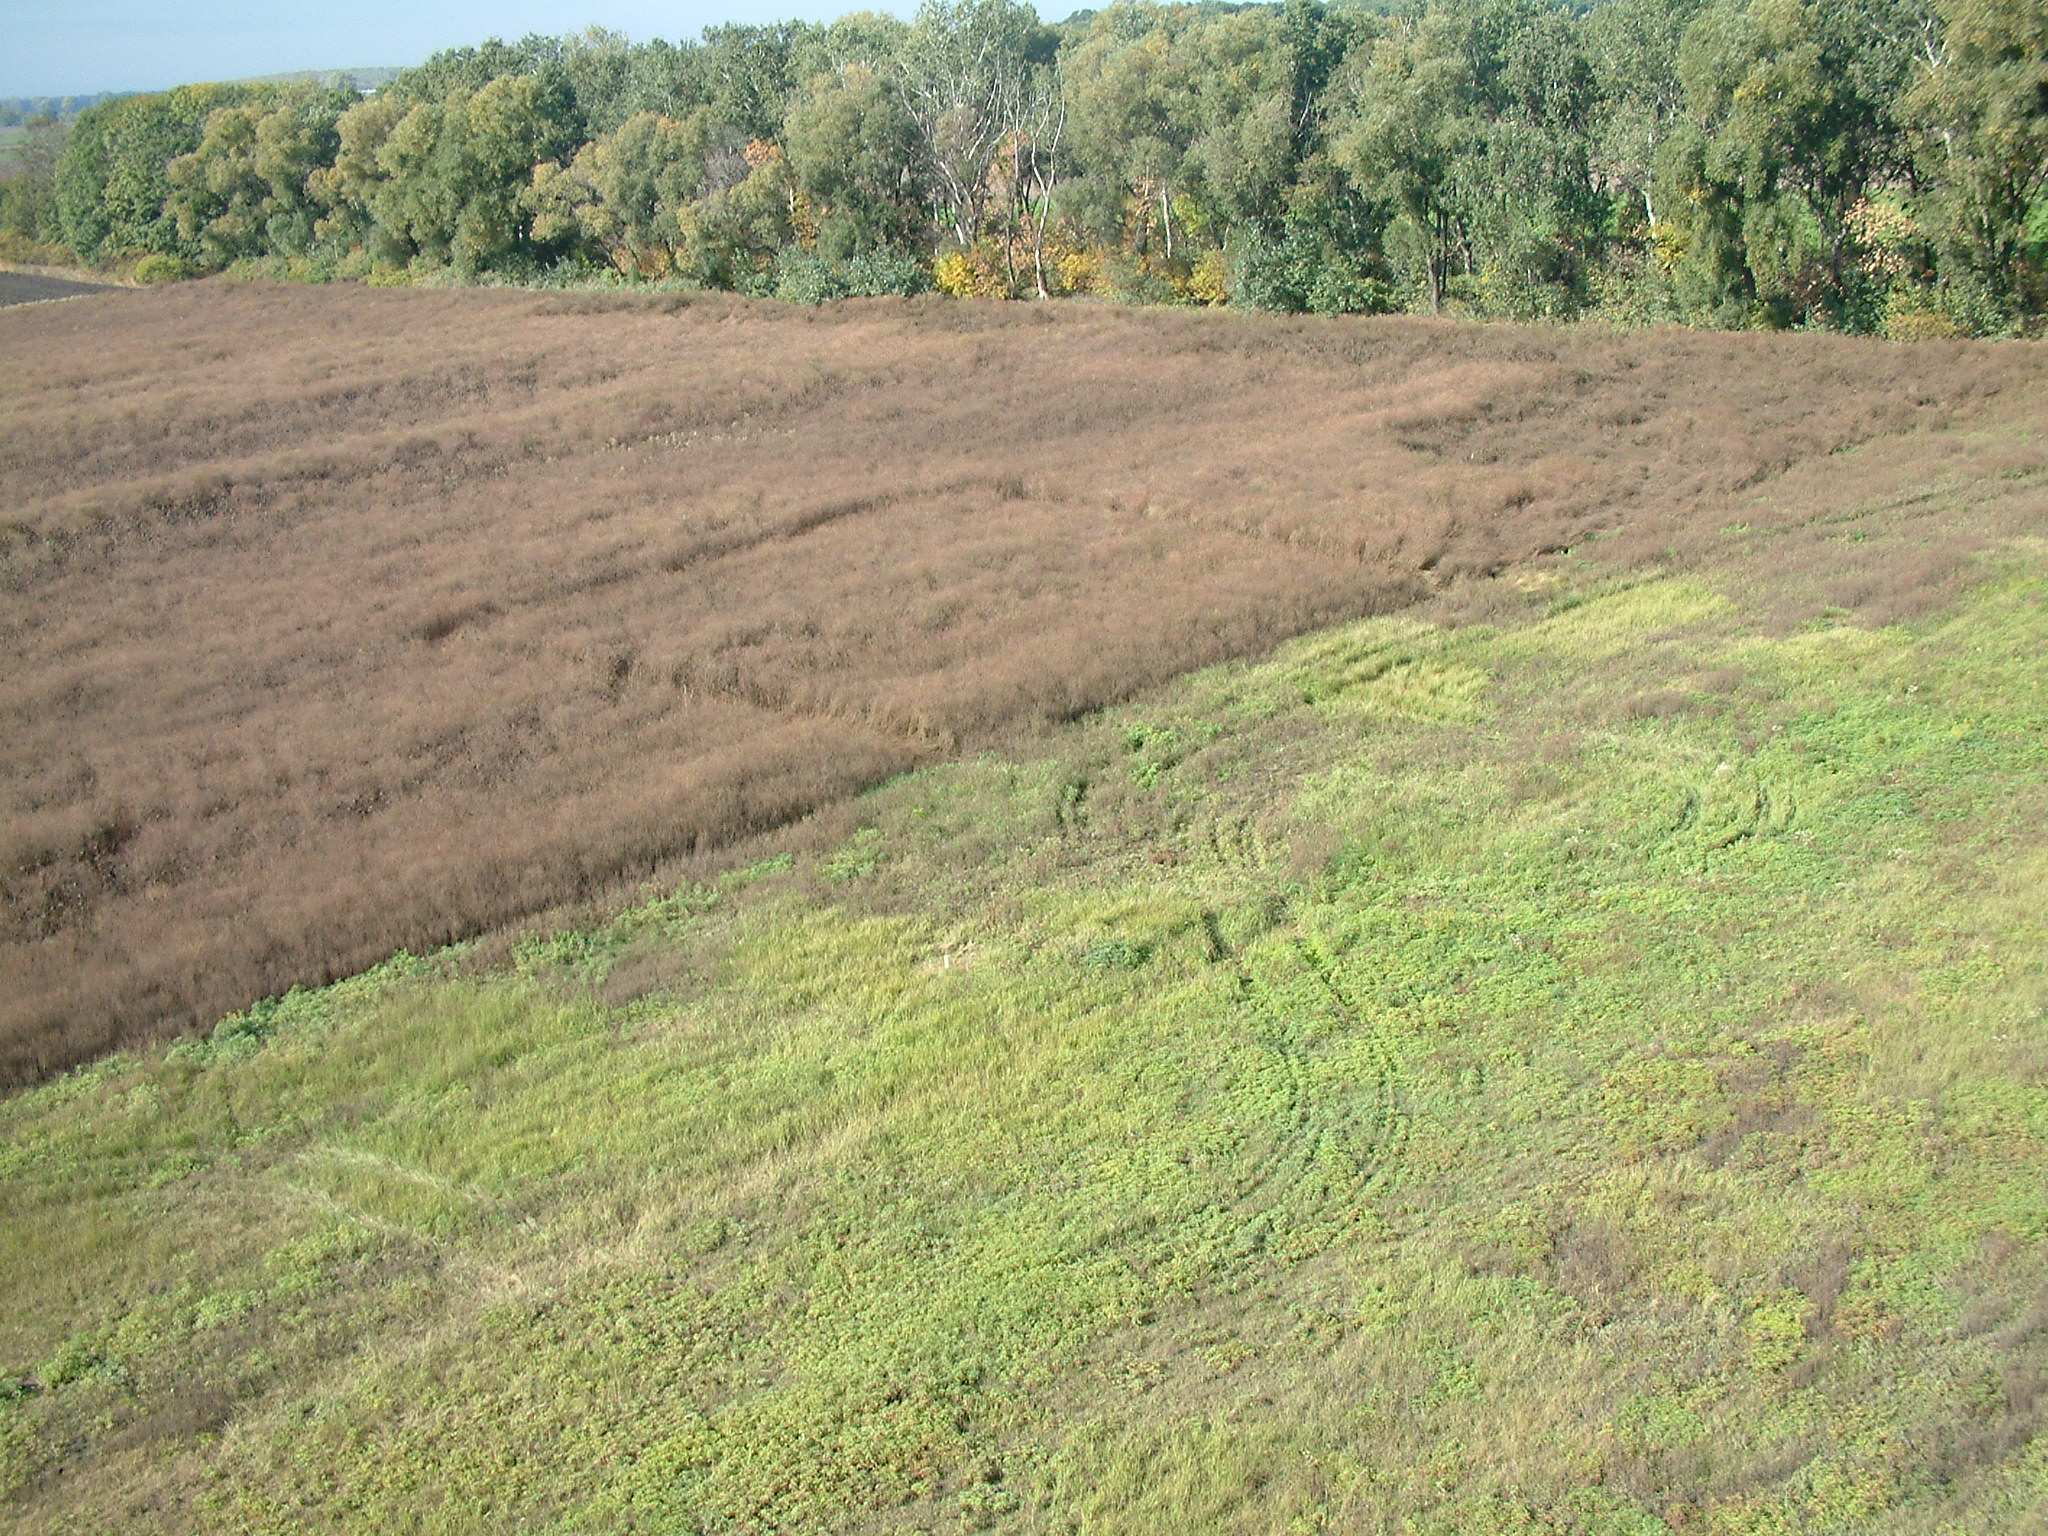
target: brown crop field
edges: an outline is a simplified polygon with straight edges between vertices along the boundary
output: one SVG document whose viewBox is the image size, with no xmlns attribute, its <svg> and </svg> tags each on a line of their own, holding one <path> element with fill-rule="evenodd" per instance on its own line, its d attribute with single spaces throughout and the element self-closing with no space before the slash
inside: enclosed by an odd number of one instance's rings
<svg viewBox="0 0 2048 1536">
<path fill-rule="evenodd" d="M 2048 354 L 2026 346 L 1893 347 L 1838 338 L 1535 330 L 1402 320 L 1321 322 L 1054 307 L 875 302 L 814 311 L 705 298 L 267 288 L 208 283 L 0 313 L 0 1080 L 20 1081 L 115 1046 L 194 1026 L 257 998 L 611 891 L 671 862 L 789 823 L 893 773 L 1088 711 L 1173 675 L 1331 622 L 1487 584 L 1526 559 L 1603 534 L 1641 560 L 1727 524 L 1734 504 L 1778 506 L 1788 525 L 1826 519 L 1829 454 L 1878 439 L 1974 454 L 1995 474 L 2002 422 L 2041 413 Z"/>
</svg>

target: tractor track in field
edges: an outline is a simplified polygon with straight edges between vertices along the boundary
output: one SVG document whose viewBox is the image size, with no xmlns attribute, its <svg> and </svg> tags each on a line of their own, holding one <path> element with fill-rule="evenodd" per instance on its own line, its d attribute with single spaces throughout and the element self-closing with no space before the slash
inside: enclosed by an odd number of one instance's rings
<svg viewBox="0 0 2048 1536">
<path fill-rule="evenodd" d="M 1351 1148 L 1352 1157 L 1369 1166 L 1364 1189 L 1370 1194 L 1392 1181 L 1406 1142 L 1408 1119 L 1401 1106 L 1400 1069 L 1384 1022 L 1369 1021 L 1344 990 L 1330 958 L 1312 938 L 1303 935 L 1295 940 L 1295 951 L 1315 977 L 1335 1018 L 1345 1027 L 1348 1037 L 1361 1043 L 1374 1067 L 1375 1084 L 1365 1125 L 1365 1146 Z"/>
<path fill-rule="evenodd" d="M 1204 917 L 1212 955 L 1233 967 L 1236 996 L 1259 1022 L 1256 1039 L 1265 1057 L 1265 1069 L 1256 1073 L 1255 1090 L 1271 1103 L 1260 1118 L 1269 1135 L 1241 1173 L 1234 1198 L 1238 1210 L 1279 1221 L 1293 1189 L 1318 1181 L 1318 1200 L 1364 1203 L 1396 1179 L 1409 1125 L 1402 1103 L 1399 1063 L 1385 1027 L 1357 1006 L 1340 981 L 1335 963 L 1312 937 L 1297 933 L 1290 943 L 1291 952 L 1314 982 L 1322 1014 L 1335 1031 L 1318 1030 L 1317 1021 L 1228 950 L 1212 914 Z M 1369 1064 L 1371 1081 L 1356 1101 L 1362 1108 L 1350 1116 L 1335 1106 L 1319 1106 L 1319 1046 L 1351 1047 Z"/>
</svg>

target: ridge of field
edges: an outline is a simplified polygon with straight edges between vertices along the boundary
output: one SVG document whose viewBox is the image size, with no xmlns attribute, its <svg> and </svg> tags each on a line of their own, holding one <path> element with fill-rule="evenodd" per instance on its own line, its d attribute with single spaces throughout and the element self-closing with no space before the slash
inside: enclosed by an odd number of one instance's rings
<svg viewBox="0 0 2048 1536">
<path fill-rule="evenodd" d="M 2011 419 L 2048 385 L 2041 347 L 1903 349 L 1839 339 L 1487 328 L 1397 319 L 1352 323 L 881 301 L 816 312 L 716 298 L 270 288 L 213 283 L 0 313 L 11 366 L 0 386 L 0 818 L 0 1081 L 18 1081 L 281 993 L 577 902 L 829 806 L 883 777 L 1085 713 L 1188 670 L 1500 573 L 1609 529 L 1659 550 L 1762 504 L 1773 519 L 1825 518 L 1841 487 L 1786 476 L 1867 442 L 1958 453 L 1949 429 Z"/>
<path fill-rule="evenodd" d="M 727 874 L 657 887 L 596 925 L 416 958 L 234 1015 L 207 1038 L 115 1057 L 0 1102 L 0 1526 L 26 1531 L 1227 1531 L 1921 1536 L 2040 1529 L 2048 1503 L 2048 687 L 2048 443 L 2026 415 L 1850 447 L 1756 484 L 1735 518 L 1605 538 L 1180 681 L 1011 751 L 921 768 L 853 801 L 827 843 L 796 829 L 750 843 Z"/>
</svg>

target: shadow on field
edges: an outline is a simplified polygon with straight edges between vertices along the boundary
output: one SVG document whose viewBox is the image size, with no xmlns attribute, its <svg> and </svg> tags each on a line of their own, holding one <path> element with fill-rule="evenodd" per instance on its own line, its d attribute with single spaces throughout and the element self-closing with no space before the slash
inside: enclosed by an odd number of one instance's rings
<svg viewBox="0 0 2048 1536">
<path fill-rule="evenodd" d="M 114 291 L 111 285 L 89 283 L 31 273 L 0 270 L 0 308 Z"/>
</svg>

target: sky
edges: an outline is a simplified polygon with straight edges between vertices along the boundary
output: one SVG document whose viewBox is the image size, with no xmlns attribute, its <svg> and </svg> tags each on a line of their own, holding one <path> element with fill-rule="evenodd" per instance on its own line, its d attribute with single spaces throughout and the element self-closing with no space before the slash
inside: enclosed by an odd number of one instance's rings
<svg viewBox="0 0 2048 1536">
<path fill-rule="evenodd" d="M 306 70 L 415 64 L 437 48 L 535 32 L 562 33 L 594 22 L 623 31 L 635 39 L 692 37 L 707 25 L 725 21 L 823 20 L 860 8 L 909 14 L 915 0 L 557 0 L 332 0 L 321 5 L 295 0 L 197 0 L 168 6 L 161 0 L 0 0 L 0 96 L 78 95 L 113 90 L 146 90 L 199 81 Z"/>
</svg>

